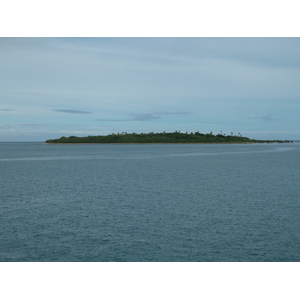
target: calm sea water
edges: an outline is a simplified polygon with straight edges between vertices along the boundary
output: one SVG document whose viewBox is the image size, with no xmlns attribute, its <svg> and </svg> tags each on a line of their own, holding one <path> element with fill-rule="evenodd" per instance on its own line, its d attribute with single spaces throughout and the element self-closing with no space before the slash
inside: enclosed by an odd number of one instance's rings
<svg viewBox="0 0 300 300">
<path fill-rule="evenodd" d="M 300 261 L 300 144 L 188 145 L 45 145 L 38 143 L 0 143 L 0 261 L 192 261 Z"/>
</svg>

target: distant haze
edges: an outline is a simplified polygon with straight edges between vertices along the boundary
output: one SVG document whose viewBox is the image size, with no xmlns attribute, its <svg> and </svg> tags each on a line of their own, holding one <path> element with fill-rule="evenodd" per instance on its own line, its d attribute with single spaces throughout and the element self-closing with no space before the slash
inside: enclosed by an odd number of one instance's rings
<svg viewBox="0 0 300 300">
<path fill-rule="evenodd" d="M 263 139 L 291 139 L 300 140 L 300 38 L 0 38 L 0 141 L 42 141 L 63 136 L 71 136 L 102 135 L 121 132 L 172 132 L 177 130 L 192 132 L 212 133 L 239 134 L 252 138 Z"/>
</svg>

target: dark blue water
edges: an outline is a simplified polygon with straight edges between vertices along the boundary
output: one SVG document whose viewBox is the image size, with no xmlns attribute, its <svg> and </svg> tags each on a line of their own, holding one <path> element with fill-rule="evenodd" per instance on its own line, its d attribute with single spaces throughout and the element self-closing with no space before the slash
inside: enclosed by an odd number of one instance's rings
<svg viewBox="0 0 300 300">
<path fill-rule="evenodd" d="M 0 261 L 192 261 L 300 261 L 300 144 L 188 145 L 45 145 L 37 143 L 0 143 Z"/>
</svg>

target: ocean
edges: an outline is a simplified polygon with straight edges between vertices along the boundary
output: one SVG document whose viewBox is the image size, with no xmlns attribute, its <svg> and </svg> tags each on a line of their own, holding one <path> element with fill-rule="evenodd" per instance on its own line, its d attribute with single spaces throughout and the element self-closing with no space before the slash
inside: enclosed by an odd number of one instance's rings
<svg viewBox="0 0 300 300">
<path fill-rule="evenodd" d="M 0 143 L 0 261 L 31 262 L 215 262 L 298 262 L 300 258 L 300 143 L 284 144 L 173 144 L 116 145 L 102 144 L 69 144 L 48 145 L 41 143 Z"/>
</svg>

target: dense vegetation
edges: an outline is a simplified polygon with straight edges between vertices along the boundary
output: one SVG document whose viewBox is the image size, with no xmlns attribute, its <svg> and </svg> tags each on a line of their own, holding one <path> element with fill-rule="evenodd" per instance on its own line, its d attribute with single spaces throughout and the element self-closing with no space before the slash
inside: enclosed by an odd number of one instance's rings
<svg viewBox="0 0 300 300">
<path fill-rule="evenodd" d="M 161 133 L 157 133 L 151 132 L 146 134 L 144 133 L 136 134 L 138 133 L 128 133 L 124 132 L 116 134 L 112 134 L 104 136 L 98 136 L 76 137 L 77 136 L 64 137 L 64 136 L 58 139 L 51 139 L 46 141 L 46 143 L 273 143 L 275 142 L 280 143 L 284 143 L 293 142 L 287 140 L 283 141 L 279 140 L 258 140 L 252 139 L 231 133 L 231 135 L 220 134 L 214 135 L 212 133 L 204 134 L 199 132 L 191 133 L 181 133 L 180 131 L 176 131 L 172 133 L 163 132 Z"/>
</svg>

